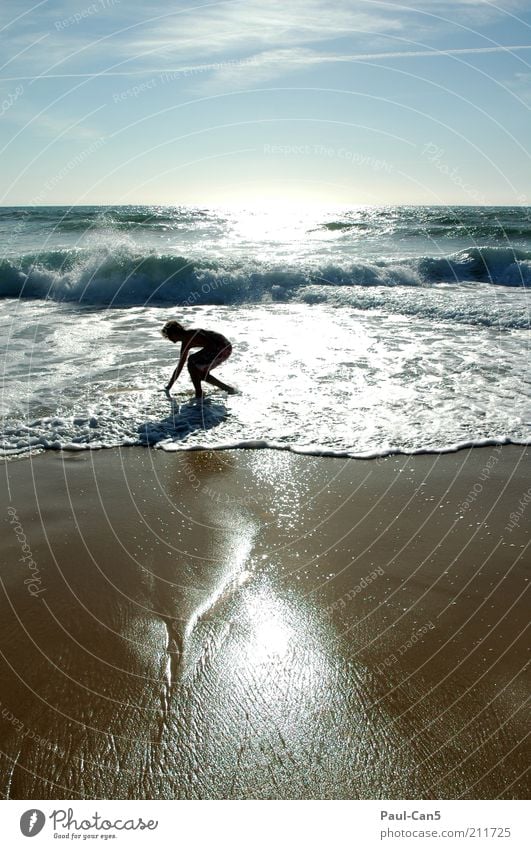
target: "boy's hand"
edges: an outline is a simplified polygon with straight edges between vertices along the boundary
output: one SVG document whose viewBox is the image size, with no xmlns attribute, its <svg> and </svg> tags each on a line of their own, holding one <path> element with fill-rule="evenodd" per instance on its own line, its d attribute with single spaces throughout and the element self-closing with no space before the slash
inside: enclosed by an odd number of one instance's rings
<svg viewBox="0 0 531 849">
<path fill-rule="evenodd" d="M 164 390 L 163 390 L 168 398 L 172 396 L 171 395 L 170 391 L 171 387 L 169 386 L 164 387 Z"/>
</svg>

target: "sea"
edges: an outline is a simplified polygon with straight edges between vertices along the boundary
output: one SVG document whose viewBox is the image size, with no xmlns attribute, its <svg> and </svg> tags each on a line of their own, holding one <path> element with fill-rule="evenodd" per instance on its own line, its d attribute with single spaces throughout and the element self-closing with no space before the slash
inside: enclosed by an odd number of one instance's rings
<svg viewBox="0 0 531 849">
<path fill-rule="evenodd" d="M 403 453 L 446 452 L 477 445 L 530 444 L 531 428 L 530 322 L 531 252 L 531 207 L 378 206 L 306 207 L 274 202 L 261 207 L 140 206 L 0 207 L 0 319 L 3 344 L 0 425 L 0 451 L 8 457 L 58 449 L 71 452 L 120 446 L 144 446 L 168 451 L 268 447 L 310 454 L 370 458 Z M 233 356 L 215 372 L 222 381 L 237 386 L 236 396 L 208 386 L 205 401 L 196 401 L 186 368 L 176 384 L 171 401 L 162 392 L 178 359 L 179 349 L 159 333 L 167 319 L 224 333 L 233 344 Z"/>
</svg>

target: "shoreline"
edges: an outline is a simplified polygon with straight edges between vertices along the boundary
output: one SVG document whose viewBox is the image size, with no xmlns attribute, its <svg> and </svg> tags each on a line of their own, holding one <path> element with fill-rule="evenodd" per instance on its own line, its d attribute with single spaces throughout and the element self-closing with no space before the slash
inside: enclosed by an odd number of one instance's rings
<svg viewBox="0 0 531 849">
<path fill-rule="evenodd" d="M 467 440 L 439 448 L 421 448 L 410 450 L 394 448 L 356 453 L 349 453 L 348 449 L 335 449 L 323 447 L 308 447 L 263 440 L 243 440 L 239 442 L 215 445 L 191 445 L 185 448 L 182 443 L 175 443 L 166 448 L 157 443 L 110 445 L 98 445 L 91 447 L 87 444 L 80 444 L 57 447 L 40 447 L 33 451 L 23 448 L 0 455 L 0 464 L 16 460 L 26 460 L 47 455 L 108 451 L 122 451 L 130 449 L 155 450 L 170 454 L 193 452 L 255 451 L 281 451 L 300 456 L 341 460 L 366 461 L 380 461 L 390 458 L 401 458 L 431 456 L 444 456 L 477 449 L 505 447 L 526 450 L 531 446 L 531 440 L 514 441 L 509 438 L 486 437 L 475 440 Z"/>
<path fill-rule="evenodd" d="M 527 624 L 525 559 L 529 548 L 528 448 L 499 445 L 452 453 L 390 456 L 368 462 L 268 450 L 150 451 L 135 447 L 102 451 L 49 452 L 5 465 L 2 601 L 1 627 L 0 785 L 3 798 L 281 798 L 526 798 L 524 632 Z"/>
</svg>

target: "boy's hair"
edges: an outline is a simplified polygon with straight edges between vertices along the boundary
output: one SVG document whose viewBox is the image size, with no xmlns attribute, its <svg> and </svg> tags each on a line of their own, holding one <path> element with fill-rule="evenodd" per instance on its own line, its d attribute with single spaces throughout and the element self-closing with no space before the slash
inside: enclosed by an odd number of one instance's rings
<svg viewBox="0 0 531 849">
<path fill-rule="evenodd" d="M 162 327 L 161 334 L 166 338 L 170 338 L 171 335 L 181 335 L 185 333 L 185 329 L 180 323 L 175 320 L 170 320 Z"/>
</svg>

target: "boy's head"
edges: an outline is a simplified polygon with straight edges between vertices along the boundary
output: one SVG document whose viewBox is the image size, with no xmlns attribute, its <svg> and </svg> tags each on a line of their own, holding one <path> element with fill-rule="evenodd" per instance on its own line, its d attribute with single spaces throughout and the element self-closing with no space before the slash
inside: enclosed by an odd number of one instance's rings
<svg viewBox="0 0 531 849">
<path fill-rule="evenodd" d="M 163 327 L 161 331 L 162 335 L 166 338 L 173 342 L 177 342 L 182 340 L 186 331 L 184 327 L 180 323 L 175 320 L 169 320 Z"/>
</svg>

